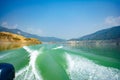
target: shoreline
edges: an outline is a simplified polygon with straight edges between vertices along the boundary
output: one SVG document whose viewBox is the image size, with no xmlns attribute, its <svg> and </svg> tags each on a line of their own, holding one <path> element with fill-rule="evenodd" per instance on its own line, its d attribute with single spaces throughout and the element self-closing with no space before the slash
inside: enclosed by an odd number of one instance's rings
<svg viewBox="0 0 120 80">
<path fill-rule="evenodd" d="M 81 46 L 90 45 L 103 46 L 120 46 L 120 40 L 86 40 L 80 41 L 76 41 L 72 40 L 74 41 L 68 41 L 67 44 L 74 45 L 80 45 Z"/>
<path fill-rule="evenodd" d="M 4 42 L 6 41 L 2 42 L 4 41 L 0 42 L 0 51 L 4 51 L 9 50 L 20 48 L 24 46 L 30 46 L 39 44 L 41 43 L 36 43 L 24 42 L 7 42 L 9 41 Z"/>
</svg>

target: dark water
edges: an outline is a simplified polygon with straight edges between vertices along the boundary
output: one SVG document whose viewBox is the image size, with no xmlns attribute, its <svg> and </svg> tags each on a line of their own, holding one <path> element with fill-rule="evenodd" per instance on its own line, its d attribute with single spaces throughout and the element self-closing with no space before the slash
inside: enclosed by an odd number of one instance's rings
<svg viewBox="0 0 120 80">
<path fill-rule="evenodd" d="M 25 46 L 21 48 L 17 49 L 9 50 L 0 52 L 0 62 L 6 62 L 10 63 L 14 65 L 16 70 L 16 75 L 15 80 L 120 80 L 120 49 L 119 47 L 111 46 L 95 46 L 91 45 L 87 46 L 82 46 L 76 45 L 78 46 L 63 45 L 47 44 L 43 44 L 41 45 L 29 46 Z"/>
</svg>

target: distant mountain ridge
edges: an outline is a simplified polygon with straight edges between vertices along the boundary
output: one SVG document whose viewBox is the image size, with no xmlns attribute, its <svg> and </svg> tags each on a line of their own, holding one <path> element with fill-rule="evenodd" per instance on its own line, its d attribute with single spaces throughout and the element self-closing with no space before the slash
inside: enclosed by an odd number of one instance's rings
<svg viewBox="0 0 120 80">
<path fill-rule="evenodd" d="M 83 40 L 109 40 L 120 39 L 120 26 L 116 26 L 111 28 L 100 30 L 96 32 L 82 37 L 74 39 L 69 39 L 72 40 L 78 40 L 76 41 Z"/>
<path fill-rule="evenodd" d="M 30 37 L 35 38 L 36 38 L 40 40 L 40 41 L 47 42 L 59 42 L 64 41 L 66 40 L 54 37 L 43 37 L 33 34 L 28 33 L 20 30 L 18 29 L 10 29 L 0 26 L 0 32 L 4 31 L 5 32 L 10 32 L 16 34 L 18 34 L 24 36 L 28 38 L 32 38 Z"/>
</svg>

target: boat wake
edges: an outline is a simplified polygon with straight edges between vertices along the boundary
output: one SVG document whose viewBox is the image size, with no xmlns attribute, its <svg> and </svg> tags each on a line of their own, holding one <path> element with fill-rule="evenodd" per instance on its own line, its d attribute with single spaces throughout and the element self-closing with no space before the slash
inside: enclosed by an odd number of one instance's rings
<svg viewBox="0 0 120 80">
<path fill-rule="evenodd" d="M 52 49 L 59 49 L 63 48 L 63 46 L 59 46 L 54 48 Z"/>
<path fill-rule="evenodd" d="M 88 59 L 81 56 L 80 56 L 68 51 L 69 50 L 64 50 L 63 46 L 52 47 L 48 48 L 51 50 L 47 51 L 45 50 L 48 50 L 44 47 L 39 48 L 41 49 L 36 49 L 32 47 L 32 48 L 25 46 L 22 48 L 25 49 L 29 54 L 28 56 L 30 60 L 29 59 L 28 65 L 17 72 L 16 71 L 16 75 L 15 80 L 39 80 L 48 79 L 45 77 L 49 77 L 49 74 L 45 75 L 46 76 L 41 75 L 42 69 L 46 69 L 50 71 L 52 71 L 55 65 L 54 64 L 52 65 L 52 60 L 58 60 L 58 61 L 55 61 L 61 64 L 68 66 L 64 68 L 63 68 L 66 72 L 66 76 L 68 76 L 70 80 L 120 80 L 120 70 L 119 70 L 115 68 L 107 67 L 100 65 L 96 64 L 92 61 Z M 40 66 L 37 66 L 36 59 L 40 59 L 38 58 L 43 58 L 43 61 L 44 61 L 49 62 L 52 67 L 51 67 L 47 66 L 47 64 L 46 63 L 44 64 L 48 67 L 44 67 L 46 68 L 43 67 L 40 71 L 38 68 Z M 59 61 L 63 59 L 62 58 L 62 57 L 64 57 L 65 62 Z M 57 70 L 58 69 L 62 69 L 58 67 L 56 67 L 56 72 Z M 63 53 L 61 54 L 53 54 L 51 53 Z M 41 57 L 37 57 L 40 55 L 41 55 Z M 54 77 L 57 77 L 55 76 L 54 75 L 53 73 L 53 76 Z M 55 58 L 53 59 L 51 60 L 51 58 Z M 57 79 L 59 77 L 55 78 Z M 43 66 L 44 66 L 44 65 L 40 65 Z M 50 54 L 50 58 L 49 56 Z M 61 56 L 62 54 L 63 56 Z M 43 63 L 45 62 L 43 62 L 41 62 Z M 61 74 L 63 74 L 62 72 Z M 43 53 L 45 54 L 42 54 Z M 45 72 L 46 74 L 46 71 Z M 51 72 L 50 73 L 51 75 Z"/>
<path fill-rule="evenodd" d="M 67 71 L 70 76 L 70 79 L 73 80 L 120 80 L 120 70 L 108 67 L 103 67 L 105 66 L 98 65 L 89 60 L 79 56 L 75 55 L 71 55 L 67 53 L 66 52 L 66 56 L 68 68 Z"/>
<path fill-rule="evenodd" d="M 27 47 L 25 46 L 23 47 L 27 52 L 31 53 L 29 55 L 30 58 L 29 65 L 25 67 L 16 73 L 16 75 L 15 80 L 43 80 L 41 76 L 40 77 L 40 72 L 38 72 L 38 70 L 36 68 L 36 64 L 35 63 L 38 55 L 42 53 L 39 51 L 39 52 L 36 50 L 31 50 Z"/>
</svg>

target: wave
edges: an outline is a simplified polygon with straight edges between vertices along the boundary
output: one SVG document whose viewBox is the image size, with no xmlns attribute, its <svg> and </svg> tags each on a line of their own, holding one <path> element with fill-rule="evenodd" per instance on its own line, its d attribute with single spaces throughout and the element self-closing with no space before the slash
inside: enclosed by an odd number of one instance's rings
<svg viewBox="0 0 120 80">
<path fill-rule="evenodd" d="M 41 52 L 40 51 L 38 52 L 37 50 L 33 50 L 29 49 L 30 48 L 26 46 L 22 47 L 29 53 L 31 54 L 29 54 L 30 58 L 29 65 L 26 67 L 25 67 L 16 73 L 16 75 L 15 80 L 43 80 L 41 76 L 40 75 L 40 70 L 38 73 L 38 69 L 37 71 L 35 63 L 37 58 L 37 57 Z"/>
<path fill-rule="evenodd" d="M 99 65 L 98 65 L 91 61 L 85 58 L 75 55 L 73 55 L 66 53 L 67 64 L 68 66 L 67 71 L 70 76 L 70 79 L 73 80 L 120 80 L 120 70 L 114 68 L 106 67 Z"/>
<path fill-rule="evenodd" d="M 59 46 L 54 48 L 52 49 L 59 49 L 63 48 L 63 46 Z"/>
<path fill-rule="evenodd" d="M 0 57 L 2 58 L 1 60 L 6 57 L 6 58 L 11 56 L 9 56 L 10 55 L 12 55 L 12 57 L 9 59 L 8 60 L 12 59 L 13 55 L 12 54 L 14 54 L 15 59 L 16 57 L 16 55 L 20 57 L 17 58 L 21 60 L 20 61 L 16 61 L 17 63 L 21 61 L 21 66 L 22 64 L 25 60 L 29 59 L 26 65 L 23 65 L 26 67 L 22 67 L 16 72 L 15 79 L 16 80 L 42 80 L 46 79 L 50 80 L 49 77 L 52 76 L 52 80 L 54 76 L 56 78 L 54 79 L 60 80 L 68 79 L 73 80 L 120 80 L 120 70 L 115 68 L 102 66 L 103 65 L 96 64 L 92 61 L 86 58 L 81 55 L 76 55 L 79 54 L 84 54 L 84 52 L 75 52 L 74 49 L 70 49 L 63 46 L 49 45 L 43 45 L 38 46 L 40 45 L 36 46 L 24 46 L 23 49 L 18 50 L 11 52 L 10 53 L 9 55 L 8 54 L 1 54 Z M 22 60 L 24 59 L 20 58 L 26 55 L 26 59 Z M 16 52 L 19 52 L 19 54 L 23 53 L 25 53 L 21 55 L 16 54 Z M 56 74 L 53 72 L 50 71 L 54 70 L 54 71 L 59 74 Z M 68 77 L 65 79 L 66 75 Z M 45 75 L 43 74 L 48 73 Z M 59 75 L 59 79 L 58 78 Z M 45 72 L 42 72 L 43 71 Z"/>
</svg>

